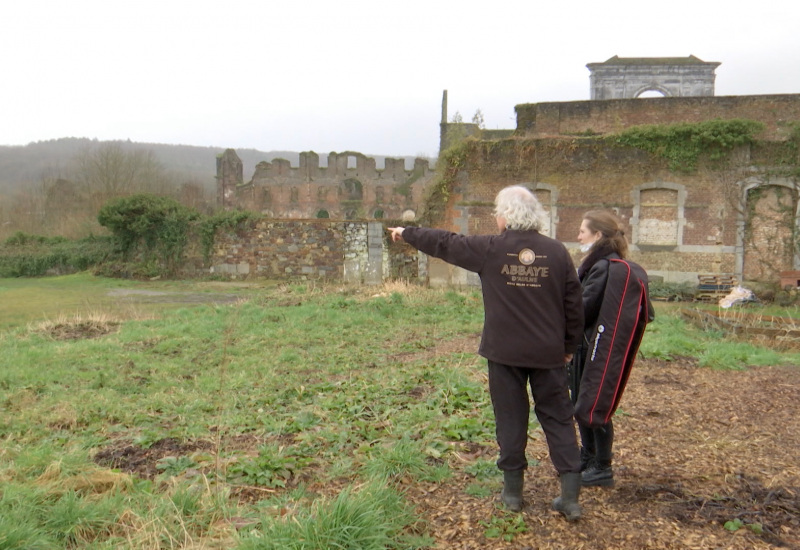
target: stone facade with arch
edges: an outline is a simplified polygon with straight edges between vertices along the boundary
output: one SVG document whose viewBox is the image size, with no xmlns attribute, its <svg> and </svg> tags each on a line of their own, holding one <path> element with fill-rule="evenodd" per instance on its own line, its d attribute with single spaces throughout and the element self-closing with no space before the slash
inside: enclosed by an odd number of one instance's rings
<svg viewBox="0 0 800 550">
<path fill-rule="evenodd" d="M 590 73 L 591 100 L 625 99 L 636 98 L 647 92 L 653 91 L 667 97 L 714 96 L 715 70 L 720 64 L 719 62 L 705 62 L 691 55 L 684 58 L 622 58 L 615 56 L 604 62 L 587 64 Z"/>
</svg>

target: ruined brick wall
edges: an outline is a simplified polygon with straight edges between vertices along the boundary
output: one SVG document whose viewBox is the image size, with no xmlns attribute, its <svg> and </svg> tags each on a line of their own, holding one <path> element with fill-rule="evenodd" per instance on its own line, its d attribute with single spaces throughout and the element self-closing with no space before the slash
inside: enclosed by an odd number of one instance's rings
<svg viewBox="0 0 800 550">
<path fill-rule="evenodd" d="M 631 248 L 631 259 L 639 262 L 652 274 L 670 282 L 697 282 L 697 275 L 703 273 L 741 273 L 744 261 L 761 266 L 758 277 L 763 280 L 772 280 L 778 271 L 792 268 L 790 255 L 783 253 L 766 271 L 763 259 L 747 254 L 745 248 L 764 249 L 768 233 L 774 244 L 776 237 L 764 229 L 751 231 L 746 241 L 738 230 L 744 223 L 741 213 L 742 186 L 776 184 L 748 163 L 727 169 L 702 163 L 694 173 L 673 173 L 660 158 L 637 149 L 610 144 L 599 138 L 514 139 L 497 142 L 474 142 L 469 144 L 464 167 L 456 176 L 439 227 L 471 234 L 497 232 L 491 206 L 497 191 L 508 185 L 521 184 L 533 188 L 548 213 L 548 225 L 545 232 L 567 244 L 579 262 L 576 237 L 584 212 L 598 208 L 612 210 L 622 219 Z M 464 284 L 469 275 L 459 274 L 432 261 L 428 271 L 443 284 Z M 784 195 L 781 212 L 791 211 L 791 204 L 797 205 L 797 193 L 791 191 L 792 182 L 786 182 Z M 761 208 L 755 226 L 772 227 L 773 223 L 764 215 Z M 739 156 L 748 157 L 747 152 L 740 152 Z"/>
<path fill-rule="evenodd" d="M 729 273 L 772 281 L 780 270 L 798 269 L 791 239 L 797 232 L 798 184 L 795 177 L 776 178 L 774 168 L 788 160 L 770 158 L 770 145 L 786 142 L 794 124 L 800 123 L 800 95 L 754 96 L 649 98 L 517 105 L 517 129 L 510 138 L 506 131 L 491 132 L 466 142 L 466 159 L 448 179 L 441 205 L 421 204 L 435 175 L 423 158 L 407 171 L 403 160 L 387 159 L 385 169 L 378 170 L 373 159 L 355 152 L 331 153 L 324 168 L 315 152 L 302 153 L 298 168 L 281 159 L 259 165 L 250 181 L 243 184 L 235 152 L 229 149 L 217 167 L 223 207 L 252 210 L 273 218 L 266 237 L 256 237 L 257 243 L 226 242 L 216 251 L 215 266 L 236 275 L 246 264 L 247 274 L 274 277 L 300 276 L 370 280 L 392 273 L 426 278 L 433 284 L 478 284 L 475 276 L 434 260 L 408 256 L 399 248 L 377 243 L 374 229 L 354 223 L 346 240 L 343 220 L 412 219 L 424 210 L 438 213 L 429 224 L 465 234 L 496 233 L 492 200 L 505 185 L 522 184 L 534 189 L 548 215 L 544 232 L 566 243 L 578 259 L 576 235 L 585 211 L 604 207 L 613 211 L 622 219 L 631 248 L 631 258 L 668 282 L 696 282 L 699 273 Z M 673 173 L 662 159 L 637 149 L 618 146 L 596 137 L 577 137 L 615 133 L 634 125 L 683 123 L 735 118 L 755 120 L 766 124 L 757 144 L 735 152 L 727 169 L 701 163 L 693 173 Z M 334 236 L 305 231 L 323 214 L 331 219 L 323 224 Z M 356 251 L 359 246 L 361 232 L 367 238 L 366 250 Z M 442 134 L 456 125 L 441 122 Z M 800 165 L 797 151 L 788 164 Z M 752 189 L 771 188 L 761 193 L 752 193 Z"/>
<path fill-rule="evenodd" d="M 283 159 L 259 163 L 249 182 L 230 186 L 231 178 L 221 172 L 218 164 L 218 185 L 223 189 L 220 193 L 223 208 L 255 211 L 274 218 L 303 219 L 318 218 L 341 219 L 413 219 L 418 214 L 425 189 L 435 175 L 427 160 L 418 158 L 410 169 L 406 169 L 404 159 L 385 158 L 384 169 L 377 169 L 375 159 L 356 152 L 330 153 L 327 158 L 327 167 L 320 166 L 319 156 L 312 152 L 300 153 L 299 167 L 292 167 L 289 162 Z M 234 150 L 227 150 L 228 165 L 233 162 Z"/>
<path fill-rule="evenodd" d="M 650 124 L 666 124 L 699 122 L 716 119 L 749 119 L 763 122 L 766 128 L 760 138 L 769 140 L 784 139 L 790 131 L 789 123 L 800 120 L 800 94 L 777 95 L 648 98 L 528 104 L 517 105 L 517 135 L 532 137 L 617 133 L 631 126 Z"/>
</svg>

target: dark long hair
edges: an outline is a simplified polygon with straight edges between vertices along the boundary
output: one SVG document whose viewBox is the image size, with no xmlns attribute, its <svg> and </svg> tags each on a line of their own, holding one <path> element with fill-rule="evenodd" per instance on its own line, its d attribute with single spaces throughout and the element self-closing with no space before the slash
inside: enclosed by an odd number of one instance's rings
<svg viewBox="0 0 800 550">
<path fill-rule="evenodd" d="M 583 218 L 586 222 L 587 227 L 593 234 L 598 232 L 602 235 L 594 244 L 588 254 L 583 260 L 578 270 L 580 276 L 593 266 L 598 260 L 614 253 L 624 260 L 628 254 L 628 245 L 619 218 L 611 212 L 603 210 L 592 210 L 584 214 Z"/>
</svg>

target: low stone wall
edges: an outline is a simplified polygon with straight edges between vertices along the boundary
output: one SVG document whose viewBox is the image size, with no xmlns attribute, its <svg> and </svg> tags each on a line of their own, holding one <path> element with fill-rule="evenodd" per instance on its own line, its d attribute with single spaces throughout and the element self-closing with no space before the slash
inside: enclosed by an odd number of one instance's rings
<svg viewBox="0 0 800 550">
<path fill-rule="evenodd" d="M 232 278 L 249 278 L 290 279 L 342 281 L 364 284 L 379 284 L 389 278 L 419 279 L 417 254 L 407 246 L 390 246 L 388 234 L 381 222 L 328 220 L 285 220 L 265 219 L 255 222 L 252 227 L 234 232 L 221 230 L 217 235 L 208 261 L 201 269 L 207 273 L 223 275 Z M 197 266 L 198 262 L 188 262 Z"/>
</svg>

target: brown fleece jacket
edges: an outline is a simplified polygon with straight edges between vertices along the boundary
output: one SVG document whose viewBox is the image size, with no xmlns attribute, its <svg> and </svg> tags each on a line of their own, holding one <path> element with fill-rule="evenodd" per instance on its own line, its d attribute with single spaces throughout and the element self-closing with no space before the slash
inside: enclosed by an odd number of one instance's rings
<svg viewBox="0 0 800 550">
<path fill-rule="evenodd" d="M 581 339 L 584 324 L 580 282 L 570 255 L 561 243 L 534 231 L 507 230 L 498 235 L 466 236 L 442 230 L 411 227 L 406 227 L 402 236 L 405 241 L 424 253 L 478 274 L 481 280 L 485 314 L 484 327 L 479 352 L 484 357 L 494 362 L 512 366 L 536 368 L 555 368 L 564 366 L 564 354 L 574 352 Z"/>
</svg>

